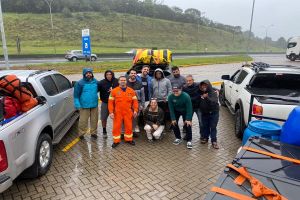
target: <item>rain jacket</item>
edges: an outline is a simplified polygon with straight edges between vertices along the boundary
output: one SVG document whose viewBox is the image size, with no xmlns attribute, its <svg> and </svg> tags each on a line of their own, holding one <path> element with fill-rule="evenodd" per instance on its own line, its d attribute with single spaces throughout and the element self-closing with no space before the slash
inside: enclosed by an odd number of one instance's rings
<svg viewBox="0 0 300 200">
<path fill-rule="evenodd" d="M 172 95 L 172 88 L 171 83 L 169 79 L 165 78 L 164 74 L 162 70 L 158 68 L 158 69 L 155 70 L 152 81 L 152 87 L 153 89 L 152 98 L 157 98 L 158 101 L 162 101 L 166 100 L 166 102 L 168 97 L 171 93 Z M 159 80 L 155 78 L 155 75 L 159 70 L 162 74 L 162 79 Z"/>
<path fill-rule="evenodd" d="M 206 83 L 208 85 L 207 90 L 208 91 L 204 92 L 199 89 L 200 95 L 200 96 L 202 95 L 206 93 L 208 93 L 208 97 L 204 99 L 203 99 L 200 97 L 199 100 L 199 106 L 201 113 L 206 114 L 217 111 L 219 111 L 219 107 L 218 98 L 217 94 L 213 88 L 209 80 L 205 80 L 201 82 L 200 81 L 200 86 L 202 83 Z"/>
<path fill-rule="evenodd" d="M 190 97 L 192 102 L 193 109 L 195 110 L 199 108 L 199 100 L 200 94 L 199 87 L 199 83 L 194 83 L 190 86 L 186 85 L 183 87 L 183 91 L 187 93 Z"/>
<path fill-rule="evenodd" d="M 152 76 L 151 78 L 148 74 L 147 76 L 146 79 L 147 77 L 148 87 L 148 95 L 149 101 L 151 99 L 152 95 Z M 142 82 L 142 78 L 141 75 L 139 75 L 135 78 L 139 81 Z"/>
<path fill-rule="evenodd" d="M 93 73 L 92 69 L 88 68 L 84 68 L 86 69 L 83 69 L 83 79 L 82 79 L 75 84 L 74 91 L 74 104 L 75 108 L 79 109 L 82 108 L 93 108 L 98 107 L 98 85 L 97 81 L 94 77 L 90 80 L 88 80 L 85 76 L 86 73 L 89 72 Z"/>
<path fill-rule="evenodd" d="M 116 80 L 114 73 L 112 72 L 114 71 L 108 70 L 104 72 L 104 79 L 98 82 L 98 90 L 100 93 L 100 98 L 102 102 L 107 103 L 108 103 L 108 100 L 110 93 L 109 91 L 111 87 L 113 89 L 119 85 L 118 82 L 117 78 Z M 106 74 L 110 72 L 112 75 L 112 80 L 110 81 L 106 78 Z"/>
</svg>

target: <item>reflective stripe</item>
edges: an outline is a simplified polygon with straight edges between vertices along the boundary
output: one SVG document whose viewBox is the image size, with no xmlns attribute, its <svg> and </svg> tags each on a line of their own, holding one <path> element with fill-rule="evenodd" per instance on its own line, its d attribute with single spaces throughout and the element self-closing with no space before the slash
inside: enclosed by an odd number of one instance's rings
<svg viewBox="0 0 300 200">
<path fill-rule="evenodd" d="M 132 138 L 133 136 L 133 134 L 128 135 L 124 134 L 124 137 L 128 138 Z"/>
<path fill-rule="evenodd" d="M 120 139 L 122 137 L 120 136 L 113 136 L 113 139 Z"/>
<path fill-rule="evenodd" d="M 138 98 L 135 96 L 131 98 L 134 99 L 134 100 Z"/>
</svg>

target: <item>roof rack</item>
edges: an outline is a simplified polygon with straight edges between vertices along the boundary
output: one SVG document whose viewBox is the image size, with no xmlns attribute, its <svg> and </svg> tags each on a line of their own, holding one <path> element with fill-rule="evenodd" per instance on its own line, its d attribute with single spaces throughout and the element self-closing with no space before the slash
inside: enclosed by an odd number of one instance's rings
<svg viewBox="0 0 300 200">
<path fill-rule="evenodd" d="M 266 63 L 262 62 L 252 62 L 251 64 L 252 66 L 251 67 L 255 70 L 253 71 L 257 72 L 261 70 L 263 70 L 270 67 L 270 65 Z"/>
</svg>

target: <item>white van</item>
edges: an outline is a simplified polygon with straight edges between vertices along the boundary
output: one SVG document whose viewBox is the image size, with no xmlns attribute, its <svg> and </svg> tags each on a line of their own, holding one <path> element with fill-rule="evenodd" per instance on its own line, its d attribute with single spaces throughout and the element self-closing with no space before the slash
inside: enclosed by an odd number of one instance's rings
<svg viewBox="0 0 300 200">
<path fill-rule="evenodd" d="M 298 59 L 300 60 L 300 36 L 296 37 L 293 37 L 288 40 L 288 42 L 286 54 L 287 59 L 292 60 L 290 61 L 294 61 Z"/>
</svg>

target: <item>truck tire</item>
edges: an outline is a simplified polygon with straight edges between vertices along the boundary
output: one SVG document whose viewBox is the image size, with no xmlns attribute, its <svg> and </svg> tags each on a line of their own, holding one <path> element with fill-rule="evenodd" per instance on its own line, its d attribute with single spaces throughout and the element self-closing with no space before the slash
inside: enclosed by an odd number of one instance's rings
<svg viewBox="0 0 300 200">
<path fill-rule="evenodd" d="M 72 57 L 71 60 L 71 61 L 76 62 L 77 60 L 77 58 L 76 57 Z"/>
<path fill-rule="evenodd" d="M 225 104 L 226 100 L 225 95 L 225 91 L 224 87 L 221 87 L 220 91 L 219 92 L 219 101 L 222 106 L 226 106 L 226 102 Z"/>
<path fill-rule="evenodd" d="M 52 138 L 48 134 L 44 133 L 45 134 L 42 133 L 39 138 L 37 144 L 36 151 L 35 162 L 33 168 L 35 168 L 37 171 L 37 176 L 41 176 L 45 174 L 49 169 L 51 165 L 53 156 Z"/>
<path fill-rule="evenodd" d="M 245 128 L 245 125 L 243 117 L 242 110 L 239 108 L 237 108 L 235 115 L 235 133 L 236 137 L 241 139 L 243 137 L 243 133 Z"/>
<path fill-rule="evenodd" d="M 91 59 L 91 61 L 96 61 L 98 59 L 96 57 L 92 56 Z"/>
<path fill-rule="evenodd" d="M 291 54 L 290 56 L 290 60 L 293 61 L 297 60 L 296 59 L 296 55 L 295 54 Z"/>
</svg>

